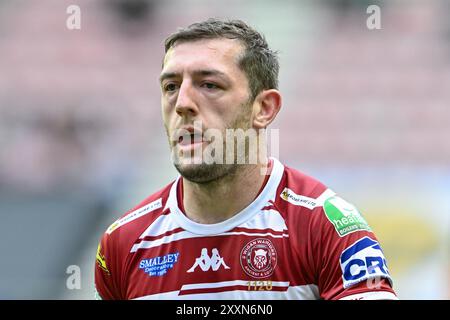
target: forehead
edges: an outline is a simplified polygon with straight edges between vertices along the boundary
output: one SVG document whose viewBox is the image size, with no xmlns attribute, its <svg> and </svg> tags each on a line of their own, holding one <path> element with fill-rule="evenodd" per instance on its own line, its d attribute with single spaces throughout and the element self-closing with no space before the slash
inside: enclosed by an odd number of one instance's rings
<svg viewBox="0 0 450 320">
<path fill-rule="evenodd" d="M 243 51 L 243 46 L 238 40 L 221 38 L 219 39 L 205 39 L 178 43 L 167 52 L 164 58 L 163 72 L 175 72 L 180 73 L 203 69 L 214 69 L 230 75 L 237 73 L 242 73 L 238 65 L 238 60 Z"/>
</svg>

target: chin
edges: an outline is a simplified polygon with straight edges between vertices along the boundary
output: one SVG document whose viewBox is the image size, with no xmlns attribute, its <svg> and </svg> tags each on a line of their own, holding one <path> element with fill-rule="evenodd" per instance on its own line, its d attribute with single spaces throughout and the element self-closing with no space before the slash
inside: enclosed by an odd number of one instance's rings
<svg viewBox="0 0 450 320">
<path fill-rule="evenodd" d="M 210 183 L 230 174 L 233 174 L 236 169 L 234 165 L 224 164 L 192 164 L 174 163 L 175 167 L 182 177 L 192 182 L 202 184 Z"/>
</svg>

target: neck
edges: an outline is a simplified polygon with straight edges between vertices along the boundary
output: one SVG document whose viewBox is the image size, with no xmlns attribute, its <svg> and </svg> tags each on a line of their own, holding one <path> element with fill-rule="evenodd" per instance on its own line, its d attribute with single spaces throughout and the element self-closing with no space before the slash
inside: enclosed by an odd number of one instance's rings
<svg viewBox="0 0 450 320">
<path fill-rule="evenodd" d="M 241 211 L 251 203 L 255 199 L 265 180 L 265 175 L 261 173 L 267 172 L 268 160 L 263 163 L 248 165 L 239 165 L 234 174 L 225 176 L 214 181 L 204 184 L 200 184 L 189 181 L 183 178 L 183 203 L 187 217 L 196 222 L 206 224 L 215 224 L 227 220 Z"/>
</svg>

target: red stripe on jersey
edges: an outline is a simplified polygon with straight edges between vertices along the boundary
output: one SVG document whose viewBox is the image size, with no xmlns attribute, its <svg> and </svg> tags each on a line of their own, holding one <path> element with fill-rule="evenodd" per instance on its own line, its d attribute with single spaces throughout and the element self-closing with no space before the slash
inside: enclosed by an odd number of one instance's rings
<svg viewBox="0 0 450 320">
<path fill-rule="evenodd" d="M 160 239 L 170 235 L 175 234 L 186 230 L 180 227 L 166 232 L 162 234 L 155 236 L 146 236 L 141 239 L 137 239 L 139 240 L 134 243 L 137 244 L 138 244 L 143 241 L 152 241 Z"/>
<path fill-rule="evenodd" d="M 170 213 L 170 209 L 168 208 L 167 208 L 159 215 L 168 215 Z"/>
<path fill-rule="evenodd" d="M 231 286 L 212 288 L 203 288 L 193 289 L 181 290 L 179 294 L 180 296 L 182 295 L 195 294 L 210 293 L 214 293 L 232 291 L 240 290 L 252 292 L 255 291 L 259 291 L 257 290 L 249 290 L 249 286 L 241 285 L 233 285 L 235 286 Z M 288 290 L 288 287 L 277 287 L 273 286 L 271 290 L 263 290 L 266 291 L 276 291 L 283 292 Z"/>
<path fill-rule="evenodd" d="M 276 207 L 272 204 L 267 206 L 266 206 L 261 209 L 262 210 L 274 210 L 278 211 Z"/>
<path fill-rule="evenodd" d="M 277 231 L 270 228 L 258 229 L 253 229 L 241 227 L 236 227 L 230 231 L 228 232 L 237 232 L 256 233 L 270 233 L 276 235 L 288 235 L 288 234 L 287 230 L 281 231 Z"/>
</svg>

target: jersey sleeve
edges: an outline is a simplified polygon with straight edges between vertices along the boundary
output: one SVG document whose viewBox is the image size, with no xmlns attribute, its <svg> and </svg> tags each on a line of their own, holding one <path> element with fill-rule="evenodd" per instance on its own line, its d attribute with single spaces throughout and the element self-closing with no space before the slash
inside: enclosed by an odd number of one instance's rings
<svg viewBox="0 0 450 320">
<path fill-rule="evenodd" d="M 315 258 L 316 270 L 316 277 L 321 298 L 326 299 L 397 299 L 392 287 L 392 281 L 382 249 L 376 237 L 363 217 L 355 207 L 338 196 L 333 196 L 325 201 L 323 207 L 319 208 L 317 223 L 314 227 L 316 231 L 313 239 L 317 254 Z"/>
<path fill-rule="evenodd" d="M 118 253 L 114 246 L 114 241 L 108 233 L 104 233 L 97 248 L 95 268 L 95 281 L 96 299 L 111 300 L 122 299 L 120 287 L 120 270 L 118 262 L 119 260 Z"/>
</svg>

